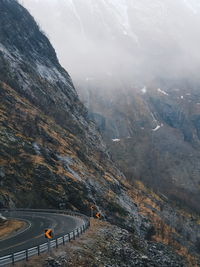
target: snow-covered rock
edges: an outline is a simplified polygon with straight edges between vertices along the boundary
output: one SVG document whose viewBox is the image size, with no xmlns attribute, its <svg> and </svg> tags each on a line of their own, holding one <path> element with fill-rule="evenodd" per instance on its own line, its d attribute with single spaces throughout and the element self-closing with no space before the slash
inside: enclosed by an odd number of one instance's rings
<svg viewBox="0 0 200 267">
<path fill-rule="evenodd" d="M 169 94 L 167 93 L 161 89 L 159 88 L 156 90 L 162 94 L 167 95 Z"/>
<path fill-rule="evenodd" d="M 113 142 L 120 142 L 120 139 L 112 139 Z"/>
</svg>

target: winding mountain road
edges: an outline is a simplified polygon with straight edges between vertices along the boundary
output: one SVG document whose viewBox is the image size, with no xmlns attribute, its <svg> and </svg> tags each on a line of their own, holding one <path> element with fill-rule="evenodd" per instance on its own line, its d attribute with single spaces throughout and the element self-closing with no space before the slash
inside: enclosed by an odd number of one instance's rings
<svg viewBox="0 0 200 267">
<path fill-rule="evenodd" d="M 62 214 L 43 212 L 18 211 L 17 211 L 10 212 L 2 212 L 2 215 L 8 218 L 12 218 L 24 220 L 28 223 L 25 229 L 23 229 L 14 235 L 12 235 L 1 241 L 0 242 L 0 257 L 10 254 L 32 247 L 39 245 L 39 244 L 47 242 L 47 240 L 44 236 L 44 230 L 49 228 L 53 229 L 54 234 L 54 238 L 57 238 L 67 233 L 72 231 L 78 227 L 83 223 L 83 220 L 80 218 Z"/>
</svg>

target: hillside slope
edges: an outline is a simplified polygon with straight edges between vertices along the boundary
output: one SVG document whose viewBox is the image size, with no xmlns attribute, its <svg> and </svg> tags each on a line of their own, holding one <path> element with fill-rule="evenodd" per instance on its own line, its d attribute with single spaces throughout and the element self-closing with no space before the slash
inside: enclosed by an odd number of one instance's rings
<svg viewBox="0 0 200 267">
<path fill-rule="evenodd" d="M 109 93 L 105 91 L 98 95 L 92 92 L 84 98 L 89 107 L 91 113 L 91 117 L 97 122 L 102 133 L 112 153 L 113 158 L 129 180 L 139 179 L 146 183 L 149 187 L 164 194 L 181 206 L 192 210 L 199 213 L 200 174 L 199 163 L 200 155 L 199 150 L 200 146 L 199 131 L 200 97 L 198 84 L 187 83 L 182 80 L 171 86 L 161 84 L 157 82 L 144 88 L 136 88 L 128 90 Z"/>
<path fill-rule="evenodd" d="M 88 112 L 79 99 L 69 75 L 60 65 L 55 52 L 47 38 L 39 29 L 34 20 L 27 11 L 14 0 L 1 0 L 0 5 L 0 186 L 0 208 L 7 207 L 57 208 L 61 206 L 74 210 L 78 210 L 88 215 L 90 214 L 90 204 L 96 205 L 94 212 L 100 211 L 102 218 L 119 227 L 125 228 L 139 238 L 145 248 L 155 247 L 148 255 L 150 259 L 156 256 L 161 260 L 160 251 L 168 251 L 169 266 L 184 266 L 187 259 L 189 266 L 197 264 L 197 254 L 199 250 L 199 222 L 197 217 L 189 216 L 187 225 L 180 233 L 173 235 L 178 218 L 182 227 L 187 216 L 175 210 L 174 220 L 167 221 L 164 215 L 169 208 L 159 202 L 165 211 L 161 212 L 159 207 L 156 212 L 153 203 L 158 197 L 135 186 L 131 186 L 126 180 L 123 174 L 117 169 L 110 156 L 94 123 L 89 120 Z M 172 246 L 174 250 L 185 258 L 175 257 L 168 246 Z M 144 210 L 140 202 L 148 208 Z M 164 237 L 166 231 L 169 238 Z M 151 214 L 156 213 L 156 219 Z M 176 241 L 175 246 L 172 241 Z"/>
<path fill-rule="evenodd" d="M 32 207 L 49 205 L 56 207 L 62 201 L 71 208 L 82 209 L 89 212 L 89 202 L 93 202 L 101 195 L 103 201 L 106 197 L 105 191 L 111 190 L 118 200 L 123 203 L 123 190 L 120 186 L 120 180 L 124 180 L 123 175 L 116 168 L 106 152 L 106 148 L 95 126 L 88 118 L 87 111 L 79 99 L 68 74 L 59 64 L 54 50 L 47 39 L 39 30 L 34 20 L 24 8 L 12 0 L 4 0 L 0 2 L 1 7 L 0 26 L 0 46 L 1 114 L 1 206 L 27 206 Z M 122 199 L 119 198 L 122 193 Z"/>
<path fill-rule="evenodd" d="M 198 54 L 200 40 L 198 31 L 200 23 L 200 6 L 198 0 L 171 0 L 167 1 L 157 0 L 152 1 L 142 0 L 110 0 L 106 1 L 100 0 L 93 1 L 89 0 L 81 1 L 77 0 L 67 1 L 63 0 L 45 1 L 26 0 L 24 4 L 36 18 L 49 35 L 57 50 L 60 59 L 65 67 L 69 68 L 81 99 L 88 108 L 92 119 L 97 122 L 106 142 L 119 166 L 130 180 L 139 179 L 155 190 L 160 191 L 179 204 L 199 212 L 200 191 L 199 146 L 200 126 L 199 119 L 200 87 L 198 70 L 200 65 Z M 47 19 L 47 12 L 55 19 Z M 113 142 L 112 139 L 120 139 L 120 142 Z M 80 42 L 82 45 L 73 45 Z M 48 5 L 48 10 L 44 7 Z"/>
</svg>

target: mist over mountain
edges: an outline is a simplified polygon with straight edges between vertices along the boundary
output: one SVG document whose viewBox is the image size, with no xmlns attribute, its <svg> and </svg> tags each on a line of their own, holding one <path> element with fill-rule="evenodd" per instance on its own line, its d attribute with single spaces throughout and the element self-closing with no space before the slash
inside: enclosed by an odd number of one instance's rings
<svg viewBox="0 0 200 267">
<path fill-rule="evenodd" d="M 15 0 L 0 0 L 0 208 L 64 208 L 80 212 L 92 217 L 98 212 L 102 220 L 92 219 L 92 225 L 82 242 L 74 243 L 75 255 L 71 261 L 63 245 L 63 256 L 58 258 L 65 266 L 64 258 L 74 266 L 148 266 L 191 267 L 200 266 L 200 233 L 199 198 L 200 172 L 199 164 L 200 154 L 200 98 L 198 80 L 194 78 L 198 59 L 191 51 L 194 57 L 193 64 L 183 67 L 192 73 L 189 80 L 183 74 L 176 79 L 159 75 L 164 57 L 169 63 L 170 59 L 163 49 L 162 57 L 158 57 L 158 48 L 151 51 L 154 42 L 159 43 L 166 36 L 161 30 L 159 40 L 152 39 L 150 28 L 150 21 L 161 26 L 159 17 L 152 14 L 154 10 L 160 11 L 165 5 L 155 1 L 150 4 L 143 1 L 135 2 L 136 6 L 130 1 L 67 1 L 55 0 L 30 2 L 24 0 L 24 5 L 32 5 L 31 11 L 41 25 L 40 28 L 28 11 Z M 196 2 L 183 2 L 181 12 L 191 16 L 193 20 L 198 9 Z M 72 73 L 73 81 L 67 71 L 61 66 L 59 60 Z M 172 9 L 178 13 L 175 3 L 170 2 Z M 56 51 L 52 46 L 47 36 L 55 43 Z M 181 65 L 176 64 L 176 78 Z M 153 59 L 156 54 L 155 64 L 147 60 Z M 132 16 L 134 10 L 138 12 L 138 16 Z M 170 73 L 174 71 L 163 64 Z M 79 99 L 78 92 L 87 108 Z M 44 29 L 47 37 L 40 29 Z"/>
<path fill-rule="evenodd" d="M 170 0 L 166 1 L 156 0 L 152 1 L 142 0 L 110 0 L 106 1 L 76 0 L 45 1 L 28 0 L 22 2 L 31 12 L 55 45 L 59 57 L 64 66 L 69 70 L 82 100 L 89 110 L 91 118 L 96 121 L 102 134 L 110 149 L 113 157 L 123 171 L 130 180 L 139 179 L 155 189 L 164 193 L 174 200 L 183 203 L 198 212 L 200 175 L 199 163 L 200 133 L 200 112 L 199 108 L 200 98 L 200 83 L 198 75 L 200 64 L 200 58 L 199 54 L 200 40 L 199 28 L 200 24 L 200 2 L 193 0 Z"/>
<path fill-rule="evenodd" d="M 120 83 L 132 84 L 149 82 L 153 79 L 169 78 L 197 78 L 200 65 L 200 57 L 198 52 L 200 44 L 200 36 L 198 31 L 200 24 L 200 5 L 199 1 L 193 0 L 170 0 L 166 1 L 158 0 L 151 1 L 145 0 L 109 0 L 105 1 L 99 0 L 94 1 L 90 0 L 46 0 L 42 1 L 30 0 L 22 1 L 21 1 L 32 13 L 50 38 L 56 48 L 59 57 L 63 65 L 69 70 L 74 80 L 95 79 L 101 81 L 113 77 L 112 83 L 114 87 Z M 116 84 L 113 83 L 115 79 Z"/>
</svg>

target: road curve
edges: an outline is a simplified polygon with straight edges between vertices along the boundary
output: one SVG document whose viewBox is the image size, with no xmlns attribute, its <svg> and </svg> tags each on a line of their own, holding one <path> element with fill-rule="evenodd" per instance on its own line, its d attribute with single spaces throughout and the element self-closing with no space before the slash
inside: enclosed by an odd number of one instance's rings
<svg viewBox="0 0 200 267">
<path fill-rule="evenodd" d="M 47 240 L 44 236 L 44 230 L 48 228 L 53 229 L 54 233 L 54 238 L 57 238 L 66 234 L 67 233 L 72 231 L 77 228 L 83 224 L 83 220 L 80 218 L 62 214 L 43 212 L 18 211 L 17 211 L 10 212 L 2 212 L 2 215 L 8 218 L 16 218 L 28 221 L 28 227 L 21 232 L 14 236 L 11 236 L 1 241 L 0 242 L 0 257 L 20 251 L 29 248 L 36 246 L 43 243 L 47 242 Z"/>
</svg>

